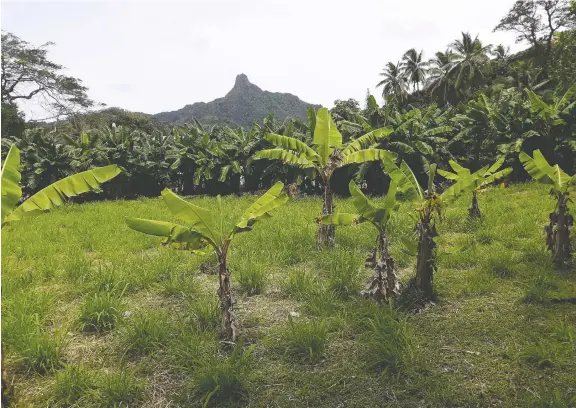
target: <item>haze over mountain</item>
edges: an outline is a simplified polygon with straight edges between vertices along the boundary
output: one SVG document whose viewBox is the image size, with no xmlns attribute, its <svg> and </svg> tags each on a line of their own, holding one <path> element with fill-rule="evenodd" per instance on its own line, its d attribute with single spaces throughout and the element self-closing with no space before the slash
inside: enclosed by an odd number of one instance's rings
<svg viewBox="0 0 576 408">
<path fill-rule="evenodd" d="M 200 102 L 185 106 L 179 110 L 168 112 L 162 112 L 152 116 L 160 122 L 179 124 L 192 122 L 194 118 L 203 123 L 211 124 L 218 123 L 225 123 L 248 127 L 256 120 L 260 121 L 265 118 L 268 114 L 273 113 L 276 119 L 281 120 L 290 117 L 305 119 L 307 109 L 312 106 L 319 109 L 320 105 L 314 105 L 300 100 L 297 96 L 287 93 L 279 93 L 266 91 L 251 83 L 245 74 L 241 74 L 236 77 L 234 86 L 224 97 L 216 99 L 208 103 Z"/>
</svg>

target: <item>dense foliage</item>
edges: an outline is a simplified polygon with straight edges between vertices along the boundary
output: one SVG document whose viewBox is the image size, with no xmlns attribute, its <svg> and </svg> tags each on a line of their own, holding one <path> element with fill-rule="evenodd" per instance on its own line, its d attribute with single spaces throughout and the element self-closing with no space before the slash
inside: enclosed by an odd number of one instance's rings
<svg viewBox="0 0 576 408">
<path fill-rule="evenodd" d="M 104 189 L 109 197 L 157 196 L 165 186 L 183 194 L 226 194 L 257 191 L 268 187 L 276 181 L 299 184 L 301 192 L 318 195 L 323 190 L 319 180 L 309 177 L 305 169 L 293 168 L 275 161 L 251 159 L 255 152 L 272 146 L 263 138 L 269 133 L 290 136 L 310 144 L 313 130 L 308 124 L 296 119 L 288 119 L 281 123 L 270 116 L 261 123 L 255 123 L 248 129 L 219 126 L 204 127 L 199 122 L 171 127 L 158 126 L 149 133 L 132 126 L 114 125 L 91 129 L 76 135 L 67 128 L 29 128 L 19 137 L 14 136 L 3 138 L 4 147 L 14 143 L 23 153 L 23 186 L 26 195 L 35 192 L 61 178 L 94 166 L 116 164 L 125 169 L 126 173 Z M 380 108 L 373 97 L 369 98 L 367 107 L 348 118 L 354 120 L 335 120 L 345 140 L 353 140 L 370 130 L 385 126 L 391 127 L 394 131 L 376 147 L 394 152 L 409 164 L 420 180 L 425 180 L 425 170 L 429 162 L 435 162 L 448 170 L 448 160 L 455 160 L 474 171 L 501 158 L 516 171 L 512 175 L 516 180 L 527 177 L 517 158 L 518 152 L 540 149 L 548 160 L 572 173 L 576 167 L 576 142 L 574 138 L 576 126 L 576 86 L 565 91 L 537 94 L 529 90 L 521 92 L 513 88 L 503 89 L 490 95 L 484 94 L 452 108 L 440 108 L 436 104 L 420 107 L 392 108 L 391 104 Z M 349 179 L 365 180 L 364 189 L 373 194 L 381 194 L 388 184 L 378 162 L 335 169 L 331 182 L 334 193 L 347 195 Z"/>
</svg>

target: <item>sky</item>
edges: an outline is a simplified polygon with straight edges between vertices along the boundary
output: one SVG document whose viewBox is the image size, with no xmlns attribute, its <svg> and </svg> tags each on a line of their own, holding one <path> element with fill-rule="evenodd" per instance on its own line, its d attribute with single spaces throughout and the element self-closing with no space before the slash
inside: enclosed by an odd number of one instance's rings
<svg viewBox="0 0 576 408">
<path fill-rule="evenodd" d="M 45 1 L 1 0 L 1 28 L 35 45 L 53 41 L 48 58 L 67 67 L 66 74 L 80 78 L 87 87 L 91 98 L 106 105 L 147 113 L 176 110 L 194 102 L 207 102 L 224 95 L 231 89 L 238 74 L 245 73 L 251 82 L 268 91 L 293 93 L 306 102 L 332 107 L 335 100 L 353 98 L 364 104 L 367 90 L 376 95 L 382 93 L 375 86 L 386 63 L 398 61 L 406 50 L 414 47 L 429 58 L 467 31 L 485 43 L 510 45 L 513 50 L 521 49 L 512 33 L 491 32 L 515 0 L 356 0 L 352 1 L 328 0 L 238 0 L 140 1 L 132 0 L 100 1 Z M 23 107 L 28 118 L 40 119 L 44 112 L 37 106 L 29 104 Z"/>
</svg>

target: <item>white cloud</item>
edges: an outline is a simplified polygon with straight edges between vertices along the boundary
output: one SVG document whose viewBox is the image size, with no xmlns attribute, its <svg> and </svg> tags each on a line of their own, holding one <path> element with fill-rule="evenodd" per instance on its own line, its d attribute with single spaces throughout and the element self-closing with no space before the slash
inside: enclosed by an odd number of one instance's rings
<svg viewBox="0 0 576 408">
<path fill-rule="evenodd" d="M 126 0 L 99 2 L 2 1 L 2 29 L 13 33 L 34 44 L 55 41 L 49 55 L 51 59 L 66 66 L 69 74 L 82 79 L 92 98 L 108 105 L 149 113 L 172 110 L 197 101 L 209 101 L 222 96 L 232 87 L 236 74 L 245 73 L 253 83 L 266 90 L 293 93 L 308 102 L 332 106 L 334 99 L 354 98 L 363 101 L 367 88 L 377 95 L 378 74 L 387 61 L 397 61 L 405 50 L 413 47 L 424 50 L 426 57 L 431 57 L 435 51 L 442 50 L 463 31 L 469 31 L 487 43 L 513 45 L 514 36 L 507 33 L 492 33 L 492 29 L 515 0 L 459 0 L 414 1 L 367 0 L 343 1 L 265 0 L 219 1 L 211 0 L 142 2 Z"/>
</svg>

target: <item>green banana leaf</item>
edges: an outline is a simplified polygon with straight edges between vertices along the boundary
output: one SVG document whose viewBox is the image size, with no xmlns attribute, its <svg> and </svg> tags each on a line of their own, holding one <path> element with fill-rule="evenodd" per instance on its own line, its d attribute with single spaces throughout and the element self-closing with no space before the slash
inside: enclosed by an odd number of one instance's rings
<svg viewBox="0 0 576 408">
<path fill-rule="evenodd" d="M 385 172 L 391 179 L 397 183 L 398 190 L 407 197 L 406 198 L 410 199 L 416 196 L 421 200 L 425 200 L 424 193 L 415 176 L 405 161 L 402 161 L 399 168 L 394 162 L 388 158 L 384 158 L 382 161 L 384 166 Z"/>
<path fill-rule="evenodd" d="M 440 196 L 441 200 L 445 202 L 451 202 L 458 198 L 462 194 L 470 192 L 477 188 L 483 179 L 483 176 L 488 168 L 486 165 L 485 167 L 472 174 L 460 177 L 457 182 L 444 191 Z"/>
<path fill-rule="evenodd" d="M 309 168 L 314 167 L 314 164 L 307 159 L 301 155 L 299 156 L 290 151 L 279 148 L 275 149 L 271 149 L 263 150 L 258 152 L 254 155 L 254 159 L 260 159 L 279 160 L 286 164 L 296 167 L 303 168 Z"/>
<path fill-rule="evenodd" d="M 489 175 L 485 178 L 483 183 L 480 185 L 483 186 L 488 185 L 493 183 L 505 177 L 511 173 L 513 169 L 511 168 L 507 168 Z"/>
<path fill-rule="evenodd" d="M 149 235 L 157 236 L 166 238 L 165 243 L 168 244 L 177 243 L 186 244 L 184 248 L 190 250 L 200 249 L 206 246 L 203 235 L 200 233 L 191 229 L 178 224 L 167 222 L 129 217 L 125 217 L 126 224 L 133 230 Z"/>
<path fill-rule="evenodd" d="M 492 174 L 498 171 L 503 164 L 505 159 L 505 157 L 502 157 L 496 161 L 487 171 L 487 174 Z"/>
<path fill-rule="evenodd" d="M 175 217 L 185 222 L 190 223 L 189 227 L 201 234 L 215 246 L 220 246 L 222 243 L 222 237 L 217 227 L 214 222 L 215 221 L 210 211 L 188 202 L 184 200 L 167 188 L 161 192 L 164 201 L 168 208 Z"/>
<path fill-rule="evenodd" d="M 342 135 L 338 130 L 327 108 L 320 108 L 316 115 L 316 120 L 313 138 L 314 145 L 318 146 L 318 151 L 320 155 L 320 160 L 322 165 L 326 165 L 334 148 L 341 148 L 342 144 Z"/>
<path fill-rule="evenodd" d="M 377 210 L 374 204 L 365 196 L 357 185 L 352 181 L 350 181 L 349 186 L 349 190 L 352 196 L 352 201 L 354 206 L 359 214 L 366 218 L 370 218 L 373 217 Z"/>
<path fill-rule="evenodd" d="M 437 169 L 437 173 L 439 174 L 446 179 L 453 180 L 458 180 L 459 178 L 458 174 L 452 173 L 451 172 L 440 169 Z"/>
<path fill-rule="evenodd" d="M 20 163 L 20 150 L 14 145 L 12 145 L 9 151 L 2 168 L 1 179 L 2 186 L 1 187 L 1 209 L 2 225 L 6 217 L 12 212 L 22 195 L 22 191 L 19 184 L 21 179 L 21 175 L 19 171 Z"/>
<path fill-rule="evenodd" d="M 470 175 L 471 173 L 469 169 L 465 168 L 457 163 L 457 162 L 453 160 L 449 160 L 449 164 L 457 175 L 459 176 L 463 176 Z"/>
<path fill-rule="evenodd" d="M 377 143 L 383 139 L 387 137 L 393 132 L 393 128 L 389 127 L 385 127 L 374 130 L 361 136 L 352 142 L 348 144 L 346 148 L 342 150 L 342 154 L 345 156 L 349 154 L 360 150 L 365 149 Z"/>
<path fill-rule="evenodd" d="M 434 151 L 434 149 L 428 144 L 424 142 L 420 141 L 415 141 L 414 144 L 420 153 L 427 155 L 433 155 Z"/>
<path fill-rule="evenodd" d="M 396 180 L 392 180 L 389 186 L 388 192 L 385 199 L 384 205 L 384 209 L 385 209 L 389 212 L 393 211 L 393 210 L 397 209 L 397 201 L 396 197 L 398 188 L 398 184 Z"/>
<path fill-rule="evenodd" d="M 291 137 L 285 136 L 269 133 L 264 138 L 271 143 L 280 148 L 294 151 L 305 156 L 309 160 L 314 160 L 319 158 L 318 154 L 311 148 L 303 142 L 297 139 Z"/>
<path fill-rule="evenodd" d="M 393 153 L 389 151 L 380 149 L 366 149 L 362 150 L 356 151 L 347 155 L 343 157 L 342 165 L 345 165 L 355 163 L 364 163 L 369 161 L 382 160 L 386 158 L 390 160 L 395 160 L 397 156 Z"/>
<path fill-rule="evenodd" d="M 288 196 L 282 192 L 284 185 L 282 182 L 278 182 L 254 202 L 242 215 L 239 221 L 236 225 L 233 233 L 246 231 L 251 229 L 252 225 L 261 218 L 269 216 L 269 212 L 278 207 L 284 204 L 288 201 Z"/>
<path fill-rule="evenodd" d="M 434 184 L 434 179 L 436 174 L 437 164 L 435 163 L 428 166 L 428 184 L 427 189 L 428 187 L 428 193 L 431 193 L 435 191 Z"/>
<path fill-rule="evenodd" d="M 533 157 L 531 157 L 527 154 L 523 152 L 519 153 L 519 158 L 527 172 L 529 173 L 531 177 L 540 182 L 546 184 L 553 184 L 556 190 L 563 191 L 571 184 L 571 180 L 573 177 L 568 176 L 558 165 L 552 166 L 548 163 L 540 151 L 541 150 L 533 150 Z"/>
<path fill-rule="evenodd" d="M 120 174 L 121 170 L 116 164 L 103 167 L 99 167 L 70 176 L 60 180 L 41 190 L 29 198 L 4 219 L 5 223 L 22 219 L 24 217 L 38 214 L 49 211 L 55 207 L 63 204 L 66 199 L 87 192 L 99 190 L 100 185 Z"/>
</svg>

